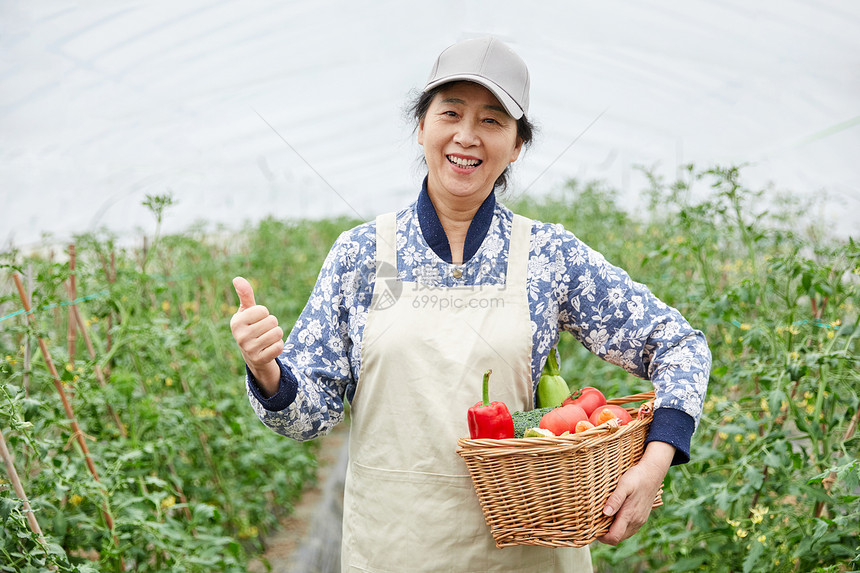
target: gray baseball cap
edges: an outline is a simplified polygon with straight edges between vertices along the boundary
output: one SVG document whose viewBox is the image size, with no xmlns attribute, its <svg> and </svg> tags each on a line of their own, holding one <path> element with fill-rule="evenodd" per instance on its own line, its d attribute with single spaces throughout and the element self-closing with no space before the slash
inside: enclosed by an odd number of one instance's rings
<svg viewBox="0 0 860 573">
<path fill-rule="evenodd" d="M 470 81 L 480 84 L 492 92 L 512 117 L 518 119 L 528 112 L 529 98 L 529 73 L 525 62 L 509 47 L 494 37 L 487 37 L 461 41 L 449 47 L 438 56 L 425 87 L 424 92 L 442 84 L 455 81 Z"/>
</svg>

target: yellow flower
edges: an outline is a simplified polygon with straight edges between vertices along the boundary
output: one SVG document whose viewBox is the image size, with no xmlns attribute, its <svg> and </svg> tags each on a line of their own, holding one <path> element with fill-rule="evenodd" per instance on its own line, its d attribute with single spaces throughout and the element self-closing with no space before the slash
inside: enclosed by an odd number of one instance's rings
<svg viewBox="0 0 860 573">
<path fill-rule="evenodd" d="M 805 391 L 803 395 L 804 399 L 809 400 L 813 399 L 815 397 L 814 394 L 808 391 Z"/>
<path fill-rule="evenodd" d="M 834 338 L 835 337 L 835 333 L 831 330 L 827 332 L 827 338 L 830 339 Z"/>
<path fill-rule="evenodd" d="M 806 407 L 806 412 L 809 414 L 813 414 L 815 410 L 815 406 L 811 404 Z"/>
<path fill-rule="evenodd" d="M 795 351 L 793 351 L 789 353 L 789 358 L 792 360 L 798 360 L 799 358 L 799 353 Z"/>
<path fill-rule="evenodd" d="M 746 437 L 748 441 L 752 442 L 753 441 L 758 437 L 758 435 L 754 433 L 748 433 Z"/>
<path fill-rule="evenodd" d="M 796 325 L 792 324 L 788 329 L 789 333 L 793 335 L 796 335 L 800 333 L 800 328 Z"/>
<path fill-rule="evenodd" d="M 766 535 L 765 535 L 761 534 L 763 535 L 758 536 L 757 540 L 763 545 L 765 544 L 766 540 Z"/>
<path fill-rule="evenodd" d="M 727 523 L 733 527 L 737 528 L 740 524 L 740 522 L 736 520 L 726 519 Z"/>
<path fill-rule="evenodd" d="M 164 300 L 161 305 L 161 307 L 164 312 L 168 312 L 170 309 L 170 303 L 168 300 Z"/>
<path fill-rule="evenodd" d="M 258 534 L 258 530 L 257 526 L 248 526 L 242 528 L 239 533 L 239 538 L 245 538 L 256 537 Z"/>
<path fill-rule="evenodd" d="M 735 533 L 736 536 L 740 538 L 744 538 L 748 535 L 748 531 L 744 529 L 740 528 L 738 528 Z"/>
<path fill-rule="evenodd" d="M 728 434 L 725 432 L 719 432 L 718 436 L 722 439 L 724 440 L 728 438 Z"/>
<path fill-rule="evenodd" d="M 168 387 L 173 385 L 173 381 L 171 377 L 166 377 L 165 380 L 165 385 L 168 386 Z"/>
<path fill-rule="evenodd" d="M 161 501 L 161 505 L 162 509 L 166 510 L 172 507 L 176 504 L 176 500 L 174 496 L 173 497 L 172 495 L 165 498 Z"/>
<path fill-rule="evenodd" d="M 757 524 L 761 522 L 763 518 L 763 516 L 769 514 L 769 508 L 756 506 L 751 509 L 752 516 L 751 519 L 752 523 Z"/>
<path fill-rule="evenodd" d="M 740 325 L 740 329 L 744 331 L 747 331 L 751 329 L 751 325 L 748 323 L 743 323 Z"/>
<path fill-rule="evenodd" d="M 734 441 L 738 443 L 740 443 L 743 439 L 743 438 L 740 434 L 736 434 L 734 437 Z"/>
<path fill-rule="evenodd" d="M 215 417 L 217 414 L 213 409 L 209 408 L 198 408 L 193 405 L 191 409 L 194 416 L 202 419 L 211 418 Z"/>
<path fill-rule="evenodd" d="M 73 494 L 69 499 L 70 504 L 73 506 L 78 506 L 83 500 L 82 496 L 81 496 L 77 494 Z"/>
<path fill-rule="evenodd" d="M 766 414 L 770 414 L 769 405 L 765 398 L 761 398 L 760 401 L 760 409 L 764 411 Z"/>
</svg>

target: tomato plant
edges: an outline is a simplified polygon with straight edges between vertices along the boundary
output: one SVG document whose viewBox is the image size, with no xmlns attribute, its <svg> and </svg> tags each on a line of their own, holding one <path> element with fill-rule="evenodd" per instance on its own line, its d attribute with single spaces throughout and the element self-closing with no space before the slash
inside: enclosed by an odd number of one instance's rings
<svg viewBox="0 0 860 573">
<path fill-rule="evenodd" d="M 229 281 L 240 270 L 268 283 L 274 303 L 297 315 L 300 297 L 306 299 L 326 252 L 339 232 L 355 222 L 283 223 L 269 220 L 245 230 L 240 247 L 232 247 L 203 233 L 159 236 L 143 249 L 118 244 L 113 237 L 87 235 L 76 238 L 78 304 L 95 356 L 90 358 L 79 331 L 75 356 L 67 345 L 69 264 L 55 251 L 52 257 L 13 251 L 0 254 L 0 343 L 0 425 L 14 455 L 17 470 L 44 537 L 44 543 L 31 531 L 20 501 L 0 469 L 0 571 L 44 570 L 52 566 L 58 571 L 247 571 L 248 558 L 262 551 L 266 535 L 271 533 L 315 475 L 317 443 L 299 444 L 276 435 L 258 421 L 247 401 L 241 360 L 227 325 L 237 305 Z M 99 482 L 90 475 L 38 346 L 37 337 L 43 338 L 90 451 Z M 10 278 L 14 271 L 32 283 L 33 323 L 28 325 Z M 275 261 L 284 256 L 295 262 L 290 281 L 283 281 Z M 159 218 L 171 202 L 157 201 Z"/>
<path fill-rule="evenodd" d="M 860 441 L 857 431 L 860 402 L 860 370 L 858 366 L 860 250 L 853 238 L 829 237 L 823 230 L 828 224 L 809 215 L 815 211 L 806 200 L 745 187 L 738 168 L 717 167 L 703 170 L 689 166 L 677 181 L 666 182 L 647 172 L 647 217 L 617 208 L 616 191 L 603 184 L 572 181 L 558 196 L 523 203 L 514 210 L 536 219 L 557 221 L 651 289 L 706 334 L 714 359 L 704 411 L 693 439 L 691 463 L 671 468 L 665 482 L 663 507 L 654 510 L 640 532 L 617 547 L 591 545 L 595 571 L 828 572 L 860 570 L 860 499 L 857 494 L 860 481 Z M 566 334 L 558 344 L 567 368 L 561 373 L 572 386 L 594 384 L 610 396 L 630 395 L 650 389 L 645 382 L 593 356 Z"/>
<path fill-rule="evenodd" d="M 0 571 L 121 571 L 243 571 L 314 474 L 317 443 L 295 444 L 260 425 L 247 403 L 240 358 L 226 325 L 237 304 L 229 280 L 237 274 L 255 277 L 287 329 L 303 308 L 329 246 L 351 220 L 284 222 L 268 219 L 233 235 L 202 227 L 181 235 L 160 235 L 141 248 L 98 233 L 77 237 L 77 303 L 91 336 L 96 357 L 90 357 L 79 336 L 76 356 L 67 345 L 70 269 L 61 249 L 49 246 L 31 253 L 9 248 L 0 257 L 0 423 L 44 538 L 38 538 L 27 526 L 26 510 L 5 475 L 0 472 Z M 860 570 L 860 438 L 856 432 L 860 407 L 860 371 L 858 367 L 860 250 L 853 239 L 827 237 L 809 205 L 788 197 L 764 210 L 764 191 L 746 189 L 736 168 L 695 169 L 691 166 L 678 181 L 667 183 L 646 172 L 648 208 L 634 213 L 617 207 L 616 192 L 604 184 L 572 181 L 556 195 L 511 205 L 514 211 L 544 221 L 560 223 L 650 288 L 706 334 L 714 359 L 707 398 L 692 444 L 692 462 L 671 469 L 665 480 L 662 508 L 655 509 L 641 531 L 616 547 L 591 545 L 595 571 L 834 572 Z M 563 335 L 558 345 L 566 367 L 562 374 L 572 387 L 594 385 L 611 397 L 648 391 L 648 383 L 589 353 L 571 336 Z M 91 478 L 35 340 L 45 338 L 101 479 Z M 34 322 L 28 325 L 9 277 L 13 271 L 31 277 Z M 170 200 L 150 199 L 157 223 L 169 215 Z"/>
</svg>

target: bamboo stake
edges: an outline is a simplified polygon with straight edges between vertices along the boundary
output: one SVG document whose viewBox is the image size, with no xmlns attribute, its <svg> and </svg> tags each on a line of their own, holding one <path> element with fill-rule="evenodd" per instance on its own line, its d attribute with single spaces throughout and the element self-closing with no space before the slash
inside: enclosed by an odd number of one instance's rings
<svg viewBox="0 0 860 573">
<path fill-rule="evenodd" d="M 82 431 L 79 426 L 70 403 L 67 397 L 58 373 L 49 353 L 44 339 L 39 335 L 37 339 L 41 352 L 52 377 L 55 387 L 60 395 L 67 418 L 71 423 L 74 434 L 83 453 L 88 470 L 96 482 L 101 482 L 93 462 Z M 28 298 L 25 293 L 19 276 L 16 272 L 13 276 L 22 303 L 25 309 L 28 322 L 32 322 L 31 309 Z M 113 532 L 113 519 L 107 511 L 103 510 L 104 516 L 109 527 Z"/>
<path fill-rule="evenodd" d="M 1 429 L 0 432 L 0 454 L 3 458 L 6 468 L 16 494 L 23 503 L 28 523 L 30 528 L 38 537 L 40 544 L 47 545 L 41 529 L 30 506 L 29 501 L 23 488 Z"/>
<path fill-rule="evenodd" d="M 85 343 L 89 357 L 95 362 L 95 372 L 97 380 L 103 389 L 107 384 L 101 366 L 96 362 L 96 354 L 85 322 L 78 307 L 73 305 L 74 313 L 74 317 Z M 120 419 L 115 411 L 110 404 L 107 404 L 108 411 L 114 420 L 123 438 L 127 438 L 127 432 Z"/>
<path fill-rule="evenodd" d="M 37 537 L 38 543 L 45 547 L 47 543 L 24 490 L 6 443 L 1 429 L 0 431 L 0 457 L 2 457 L 5 463 L 7 472 L 13 485 L 16 494 L 23 504 L 28 524 L 31 530 Z M 57 571 L 56 565 L 52 564 L 48 566 L 48 571 Z"/>
</svg>

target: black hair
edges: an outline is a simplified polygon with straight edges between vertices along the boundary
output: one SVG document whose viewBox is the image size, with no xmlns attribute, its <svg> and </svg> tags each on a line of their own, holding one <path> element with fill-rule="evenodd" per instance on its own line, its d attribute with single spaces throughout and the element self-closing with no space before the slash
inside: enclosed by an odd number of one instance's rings
<svg viewBox="0 0 860 573">
<path fill-rule="evenodd" d="M 447 83 L 435 87 L 425 92 L 413 93 L 406 109 L 407 118 L 414 124 L 413 132 L 417 129 L 419 124 L 424 118 L 435 96 L 443 89 L 449 87 L 452 83 Z M 530 146 L 536 131 L 534 124 L 524 114 L 516 121 L 518 138 L 522 140 L 524 148 Z M 503 194 L 507 189 L 510 166 L 509 164 L 495 181 L 493 190 Z"/>
</svg>

